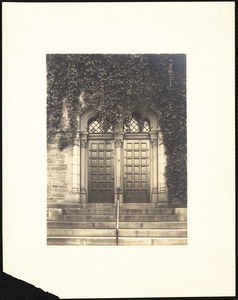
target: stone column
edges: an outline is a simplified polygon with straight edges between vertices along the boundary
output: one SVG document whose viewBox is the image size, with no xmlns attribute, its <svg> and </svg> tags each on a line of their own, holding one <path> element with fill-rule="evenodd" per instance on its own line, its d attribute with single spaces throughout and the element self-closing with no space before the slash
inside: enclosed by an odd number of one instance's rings
<svg viewBox="0 0 238 300">
<path fill-rule="evenodd" d="M 166 180 L 165 175 L 166 158 L 164 145 L 163 142 L 163 138 L 162 133 L 159 129 L 158 134 L 158 144 L 159 142 L 158 149 L 158 170 L 159 168 L 158 177 L 158 191 L 159 203 L 165 203 L 168 201 L 167 196 Z"/>
<path fill-rule="evenodd" d="M 152 153 L 152 203 L 157 203 L 158 201 L 158 142 L 157 135 L 153 135 L 155 134 L 151 135 Z"/>
<path fill-rule="evenodd" d="M 122 135 L 115 137 L 116 156 L 115 161 L 115 177 L 114 175 L 115 180 L 114 185 L 115 183 L 115 191 L 116 191 L 119 186 L 121 192 L 120 193 L 119 198 L 121 204 L 123 200 L 123 193 L 122 195 L 123 186 L 123 182 L 121 182 L 121 178 L 122 158 L 121 160 L 122 154 L 122 146 L 123 144 Z M 117 194 L 115 193 L 114 202 L 118 201 L 117 200 Z"/>
<path fill-rule="evenodd" d="M 77 132 L 74 140 L 74 144 L 70 150 L 70 159 L 67 159 L 69 166 L 68 175 L 67 173 L 68 186 L 68 190 L 65 196 L 65 199 L 67 203 L 76 202 L 76 203 L 80 202 L 80 184 L 79 180 L 80 176 L 80 143 L 79 132 Z"/>
<path fill-rule="evenodd" d="M 81 162 L 80 167 L 81 165 L 80 180 L 80 202 L 82 203 L 86 203 L 87 198 L 86 189 L 86 179 L 87 173 L 86 175 L 87 161 L 86 157 L 87 143 L 87 135 L 85 134 L 81 136 Z"/>
<path fill-rule="evenodd" d="M 78 132 L 75 139 L 73 149 L 73 160 L 72 177 L 72 191 L 77 193 L 78 192 L 80 191 L 80 181 L 79 183 L 80 175 L 80 145 L 79 132 Z"/>
</svg>

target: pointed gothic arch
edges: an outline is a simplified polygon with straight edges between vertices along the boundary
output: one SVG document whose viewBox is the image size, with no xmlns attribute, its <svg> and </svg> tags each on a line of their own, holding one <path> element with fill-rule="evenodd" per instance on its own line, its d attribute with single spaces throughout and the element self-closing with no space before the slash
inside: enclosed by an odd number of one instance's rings
<svg viewBox="0 0 238 300">
<path fill-rule="evenodd" d="M 72 152 L 77 155 L 78 163 L 77 167 L 78 189 L 77 187 L 79 202 L 84 203 L 100 203 L 104 202 L 111 203 L 116 202 L 116 189 L 121 188 L 120 201 L 124 203 L 167 203 L 167 191 L 165 175 L 166 157 L 163 142 L 163 136 L 159 126 L 159 113 L 149 108 L 142 116 L 141 112 L 137 109 L 132 107 L 130 121 L 126 120 L 126 112 L 124 111 L 117 127 L 112 126 L 114 125 L 104 126 L 99 119 L 95 109 L 90 108 L 80 115 L 78 127 L 78 134 L 76 138 L 75 143 L 77 151 Z M 72 161 L 77 161 L 75 157 Z"/>
</svg>

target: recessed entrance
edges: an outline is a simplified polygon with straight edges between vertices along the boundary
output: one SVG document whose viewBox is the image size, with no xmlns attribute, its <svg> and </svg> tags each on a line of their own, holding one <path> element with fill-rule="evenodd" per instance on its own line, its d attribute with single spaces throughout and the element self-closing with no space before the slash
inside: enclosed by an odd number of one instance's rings
<svg viewBox="0 0 238 300">
<path fill-rule="evenodd" d="M 158 115 L 153 111 L 148 109 L 146 115 L 142 118 L 138 112 L 131 114 L 131 118 L 126 119 L 125 112 L 117 126 L 112 125 L 105 123 L 98 117 L 94 109 L 90 109 L 82 114 L 80 126 L 80 201 L 83 203 L 116 203 L 119 196 L 120 203 L 158 203 L 160 200 L 167 201 L 166 191 L 162 190 L 166 185 L 164 173 L 165 172 L 166 160 L 161 132 L 158 123 Z M 75 149 L 73 159 L 77 164 L 77 149 Z M 118 187 L 120 192 L 117 194 Z M 75 180 L 78 176 L 74 176 Z M 86 127 L 87 131 L 84 131 Z"/>
</svg>

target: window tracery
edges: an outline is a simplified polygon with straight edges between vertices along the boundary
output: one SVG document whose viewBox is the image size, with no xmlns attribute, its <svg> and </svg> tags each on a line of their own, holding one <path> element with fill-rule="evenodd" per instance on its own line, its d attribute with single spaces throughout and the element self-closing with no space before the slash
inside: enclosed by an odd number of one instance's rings
<svg viewBox="0 0 238 300">
<path fill-rule="evenodd" d="M 150 125 L 148 121 L 148 120 L 143 119 L 140 114 L 136 113 L 133 113 L 131 116 L 130 120 L 128 121 L 125 120 L 124 123 L 124 132 L 131 133 L 146 133 L 150 131 Z"/>
<path fill-rule="evenodd" d="M 91 133 L 112 133 L 113 131 L 113 127 L 114 126 L 105 124 L 97 119 L 92 119 L 94 120 L 89 121 L 88 128 L 88 132 Z"/>
</svg>

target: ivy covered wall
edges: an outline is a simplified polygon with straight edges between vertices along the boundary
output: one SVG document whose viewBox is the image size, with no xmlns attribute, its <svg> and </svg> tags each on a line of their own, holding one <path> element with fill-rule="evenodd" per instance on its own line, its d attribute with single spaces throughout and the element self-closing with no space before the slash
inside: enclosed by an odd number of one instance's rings
<svg viewBox="0 0 238 300">
<path fill-rule="evenodd" d="M 187 206 L 187 144 L 186 121 L 186 56 L 182 54 L 166 54 L 156 55 L 152 54 L 142 55 L 125 54 L 121 55 L 83 54 L 48 54 L 46 58 L 47 68 L 47 135 L 48 141 L 54 137 L 56 132 L 60 132 L 59 149 L 63 149 L 72 144 L 77 128 L 77 116 L 88 107 L 94 107 L 98 112 L 99 116 L 103 122 L 116 125 L 124 109 L 128 112 L 128 119 L 131 104 L 137 104 L 142 113 L 149 107 L 160 110 L 161 114 L 159 122 L 163 134 L 167 157 L 167 164 L 166 173 L 169 201 L 176 206 Z M 69 129 L 65 133 L 61 125 L 63 104 L 68 107 Z"/>
</svg>

